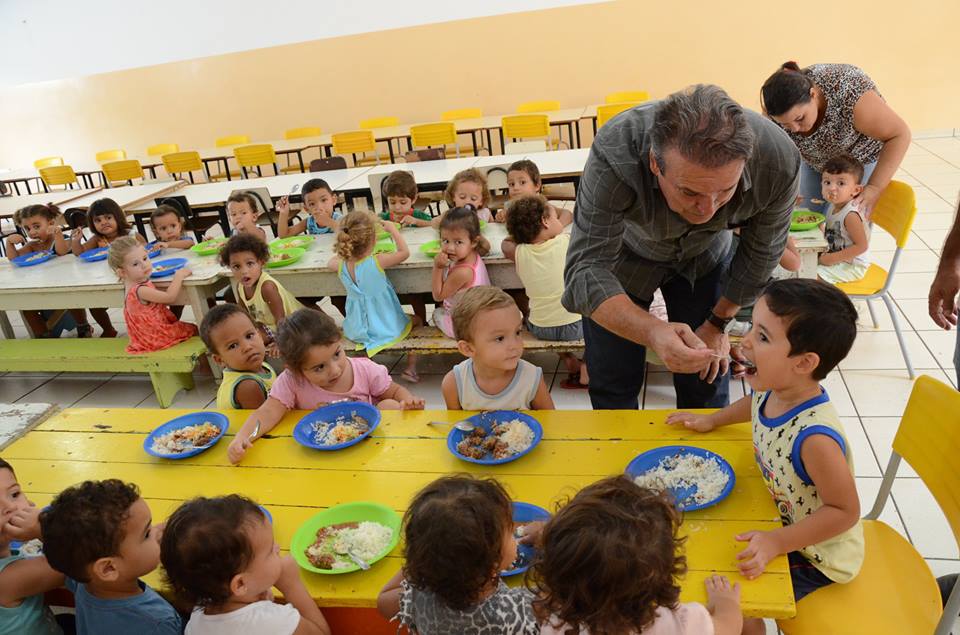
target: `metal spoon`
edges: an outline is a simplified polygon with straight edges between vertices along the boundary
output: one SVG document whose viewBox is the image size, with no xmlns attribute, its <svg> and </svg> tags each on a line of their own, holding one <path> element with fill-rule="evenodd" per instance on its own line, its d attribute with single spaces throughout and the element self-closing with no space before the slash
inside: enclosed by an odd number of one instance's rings
<svg viewBox="0 0 960 635">
<path fill-rule="evenodd" d="M 467 432 L 472 432 L 476 426 L 470 422 L 465 420 L 461 420 L 454 423 L 452 423 L 453 427 L 460 431 Z M 430 421 L 427 425 L 450 425 L 452 422 L 436 421 Z"/>
<path fill-rule="evenodd" d="M 740 364 L 746 368 L 756 368 L 755 364 L 745 359 L 738 359 L 731 356 L 725 357 L 730 361 L 734 363 Z M 720 359 L 724 359 L 724 356 L 714 353 L 712 353 L 711 356 Z"/>
<path fill-rule="evenodd" d="M 257 419 L 256 425 L 252 433 L 248 436 L 248 441 L 252 442 L 256 438 L 259 433 L 261 429 L 261 420 Z"/>
<path fill-rule="evenodd" d="M 345 555 L 349 557 L 361 570 L 366 570 L 370 569 L 370 564 L 361 558 L 355 553 L 351 551 L 344 551 L 346 552 L 337 551 L 336 553 L 339 555 Z"/>
</svg>

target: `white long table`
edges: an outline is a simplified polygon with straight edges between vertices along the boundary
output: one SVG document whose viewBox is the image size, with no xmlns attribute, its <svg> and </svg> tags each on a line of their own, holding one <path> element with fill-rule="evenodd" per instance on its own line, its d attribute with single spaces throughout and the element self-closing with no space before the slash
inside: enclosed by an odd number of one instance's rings
<svg viewBox="0 0 960 635">
<path fill-rule="evenodd" d="M 0 218 L 12 216 L 14 212 L 29 205 L 39 204 L 43 205 L 51 204 L 63 207 L 72 201 L 79 200 L 102 190 L 102 188 L 94 188 L 91 189 L 55 190 L 50 192 L 8 197 L 0 197 Z"/>
</svg>

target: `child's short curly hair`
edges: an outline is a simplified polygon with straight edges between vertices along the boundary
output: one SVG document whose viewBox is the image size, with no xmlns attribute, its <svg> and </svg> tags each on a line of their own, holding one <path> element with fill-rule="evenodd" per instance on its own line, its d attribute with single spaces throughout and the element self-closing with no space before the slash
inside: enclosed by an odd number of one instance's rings
<svg viewBox="0 0 960 635">
<path fill-rule="evenodd" d="M 484 587 L 498 575 L 504 533 L 512 527 L 512 511 L 510 498 L 501 484 L 493 479 L 481 479 L 466 475 L 440 477 L 428 485 L 415 496 L 404 517 L 404 573 L 408 582 L 415 587 L 432 592 L 445 604 L 455 610 L 464 610 L 475 605 Z"/>
<path fill-rule="evenodd" d="M 681 591 L 676 579 L 686 572 L 686 561 L 681 552 L 684 539 L 679 536 L 680 516 L 667 494 L 642 488 L 624 475 L 604 479 L 586 487 L 556 513 L 543 529 L 539 556 L 531 569 L 526 583 L 539 594 L 533 604 L 536 615 L 543 620 L 553 615 L 577 632 L 584 628 L 594 634 L 641 632 L 654 621 L 656 608 L 676 606 Z"/>
<path fill-rule="evenodd" d="M 322 311 L 307 308 L 303 308 L 294 312 L 279 324 L 277 331 L 277 344 L 286 366 L 296 375 L 302 375 L 302 369 L 307 353 L 312 346 L 328 346 L 342 340 L 342 334 L 339 328 L 331 317 Z"/>
<path fill-rule="evenodd" d="M 125 534 L 124 525 L 129 518 L 131 506 L 141 497 L 136 485 L 115 479 L 100 481 L 87 481 L 65 490 L 58 495 L 47 509 L 40 514 L 41 531 L 45 554 L 50 565 L 56 570 L 80 582 L 90 582 L 89 567 L 99 559 L 117 555 Z"/>
<path fill-rule="evenodd" d="M 543 220 L 550 208 L 545 198 L 538 195 L 522 196 L 511 202 L 509 207 L 510 211 L 506 223 L 509 234 L 517 244 L 532 244 L 543 228 Z"/>
<path fill-rule="evenodd" d="M 244 233 L 240 233 L 229 238 L 226 244 L 219 250 L 219 261 L 224 267 L 229 267 L 231 255 L 244 252 L 248 252 L 253 253 L 257 260 L 261 263 L 266 263 L 270 258 L 269 248 L 265 242 L 258 237 L 251 234 Z"/>
<path fill-rule="evenodd" d="M 177 595 L 194 606 L 206 607 L 223 605 L 231 596 L 230 583 L 234 576 L 246 570 L 255 556 L 247 531 L 257 523 L 265 521 L 265 516 L 260 508 L 250 499 L 235 494 L 216 498 L 199 497 L 186 502 L 176 509 L 167 521 L 161 540 L 161 562 L 164 568 L 166 580 Z"/>
</svg>

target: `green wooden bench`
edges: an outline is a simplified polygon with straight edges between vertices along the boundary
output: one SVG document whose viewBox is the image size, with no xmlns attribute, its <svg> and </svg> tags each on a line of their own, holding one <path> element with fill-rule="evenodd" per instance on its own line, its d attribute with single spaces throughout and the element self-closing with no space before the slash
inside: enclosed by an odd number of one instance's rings
<svg viewBox="0 0 960 635">
<path fill-rule="evenodd" d="M 72 372 L 149 373 L 159 405 L 164 408 L 169 406 L 180 389 L 189 390 L 195 387 L 192 372 L 197 363 L 206 352 L 206 348 L 199 337 L 195 337 L 164 350 L 141 354 L 129 354 L 125 349 L 129 342 L 127 338 L 55 339 L 14 339 L 0 340 L 0 371 Z"/>
</svg>

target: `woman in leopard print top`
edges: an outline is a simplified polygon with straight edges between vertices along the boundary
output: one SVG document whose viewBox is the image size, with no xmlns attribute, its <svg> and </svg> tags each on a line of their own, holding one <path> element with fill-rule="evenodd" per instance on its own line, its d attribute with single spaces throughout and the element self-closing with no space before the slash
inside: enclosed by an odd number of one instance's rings
<svg viewBox="0 0 960 635">
<path fill-rule="evenodd" d="M 826 202 L 810 203 L 821 198 L 821 174 L 823 166 L 830 159 L 840 155 L 851 155 L 864 165 L 864 189 L 857 201 L 860 211 L 869 214 L 883 190 L 895 174 L 909 146 L 911 135 L 906 123 L 886 104 L 873 81 L 858 67 L 846 64 L 818 64 L 802 69 L 794 62 L 787 62 L 763 84 L 762 95 L 764 112 L 784 129 L 797 146 L 804 161 L 801 177 L 801 193 L 805 206 L 823 213 Z"/>
</svg>

